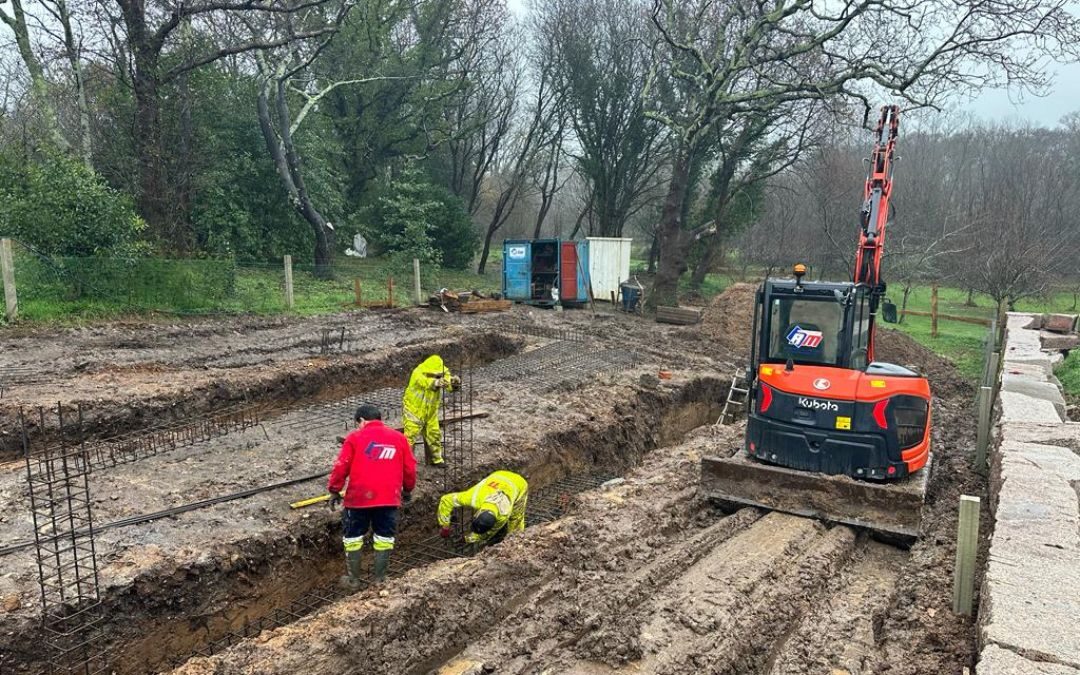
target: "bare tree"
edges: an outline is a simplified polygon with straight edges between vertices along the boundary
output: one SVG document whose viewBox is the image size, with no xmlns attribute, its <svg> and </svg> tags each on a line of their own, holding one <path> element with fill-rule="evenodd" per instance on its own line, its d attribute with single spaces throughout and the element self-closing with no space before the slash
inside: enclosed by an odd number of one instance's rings
<svg viewBox="0 0 1080 675">
<path fill-rule="evenodd" d="M 517 79 L 513 85 L 518 94 L 512 98 L 515 102 L 514 117 L 520 124 L 507 143 L 502 144 L 490 179 L 491 209 L 484 232 L 482 248 L 477 270 L 481 275 L 485 272 L 494 236 L 506 222 L 529 187 L 529 178 L 536 174 L 538 162 L 543 163 L 545 159 L 557 161 L 558 151 L 552 151 L 552 146 L 561 146 L 562 138 L 560 119 L 562 107 L 562 95 L 550 67 L 542 67 L 534 75 L 531 90 L 526 89 L 522 81 L 524 73 L 523 64 L 514 71 Z"/>
<path fill-rule="evenodd" d="M 569 147 L 577 172 L 591 184 L 589 233 L 598 236 L 620 236 L 627 221 L 651 192 L 662 171 L 665 154 L 663 126 L 644 116 L 645 104 L 642 93 L 648 66 L 647 27 L 641 19 L 646 5 L 640 0 L 555 0 L 537 5 L 534 30 L 554 61 L 556 86 L 565 93 L 565 103 L 573 142 Z"/>
<path fill-rule="evenodd" d="M 824 8 L 808 0 L 794 2 L 742 0 L 719 4 L 709 0 L 653 0 L 651 18 L 655 29 L 656 65 L 646 96 L 659 104 L 648 113 L 670 129 L 676 149 L 661 224 L 661 252 L 652 299 L 659 304 L 675 304 L 678 279 L 685 269 L 688 247 L 699 233 L 686 228 L 685 207 L 717 126 L 741 115 L 757 113 L 799 100 L 847 98 L 863 101 L 868 111 L 868 85 L 890 92 L 918 105 L 935 104 L 951 93 L 1002 81 L 1045 84 L 1044 56 L 1073 56 L 1079 32 L 1075 18 L 1056 0 L 1008 3 L 997 0 L 974 0 L 946 5 L 939 3 L 905 3 L 894 0 L 846 0 Z"/>
</svg>

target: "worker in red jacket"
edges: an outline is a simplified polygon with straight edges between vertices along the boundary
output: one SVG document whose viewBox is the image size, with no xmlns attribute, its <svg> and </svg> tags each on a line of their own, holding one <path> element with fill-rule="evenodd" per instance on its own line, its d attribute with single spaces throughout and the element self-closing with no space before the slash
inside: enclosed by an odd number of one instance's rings
<svg viewBox="0 0 1080 675">
<path fill-rule="evenodd" d="M 328 486 L 331 497 L 331 509 L 341 501 L 341 490 L 347 486 L 344 493 L 343 540 L 348 574 L 341 579 L 341 584 L 352 591 L 362 587 L 360 559 L 364 538 L 369 529 L 373 530 L 374 572 L 376 583 L 384 580 L 395 538 L 398 511 L 403 501 L 409 501 L 416 481 L 416 465 L 408 440 L 404 434 L 383 424 L 380 409 L 373 405 L 363 404 L 355 412 L 356 429 L 345 438 L 340 453 L 331 473 Z"/>
</svg>

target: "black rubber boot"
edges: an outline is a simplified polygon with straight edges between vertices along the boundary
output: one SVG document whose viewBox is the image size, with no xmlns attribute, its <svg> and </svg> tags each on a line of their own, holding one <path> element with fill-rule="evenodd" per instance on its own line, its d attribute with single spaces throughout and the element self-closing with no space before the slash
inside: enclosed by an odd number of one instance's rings
<svg viewBox="0 0 1080 675">
<path fill-rule="evenodd" d="M 386 572 L 388 567 L 391 550 L 384 550 L 382 551 L 375 551 L 374 556 L 374 574 L 376 583 L 381 583 L 385 580 Z"/>
<path fill-rule="evenodd" d="M 339 581 L 339 585 L 346 590 L 353 591 L 359 590 L 363 585 L 361 579 L 361 551 L 346 551 L 347 574 L 342 576 Z"/>
</svg>

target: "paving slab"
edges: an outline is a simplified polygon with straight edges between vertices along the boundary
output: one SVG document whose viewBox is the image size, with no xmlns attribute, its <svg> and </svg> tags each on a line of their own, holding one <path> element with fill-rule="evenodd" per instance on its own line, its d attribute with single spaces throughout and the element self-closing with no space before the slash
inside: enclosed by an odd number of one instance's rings
<svg viewBox="0 0 1080 675">
<path fill-rule="evenodd" d="M 994 645 L 989 645 L 982 653 L 976 668 L 977 675 L 1080 675 L 1080 670 L 1062 665 L 1030 660 L 1010 651 Z"/>
<path fill-rule="evenodd" d="M 1057 383 L 1057 379 L 1051 374 L 1047 372 L 1045 368 L 1040 365 L 1034 365 L 1011 362 L 1007 362 L 1002 372 L 1004 378 L 1004 375 L 1022 376 L 1035 381 Z"/>
<path fill-rule="evenodd" d="M 1001 415 L 996 428 L 997 443 L 992 456 L 996 476 L 991 486 L 995 521 L 986 573 L 984 577 L 979 618 L 982 650 L 977 670 L 980 674 L 1001 675 L 1007 674 L 1076 675 L 1080 672 L 1080 425 L 1064 421 L 1064 401 L 1058 384 L 1051 371 L 1052 356 L 1039 348 L 1039 328 L 1046 320 L 1010 313 L 1000 398 Z"/>
<path fill-rule="evenodd" d="M 1062 423 L 1063 419 L 1054 404 L 1049 401 L 1013 391 L 1007 391 L 1002 389 L 999 395 L 1001 406 L 1001 415 L 1000 419 L 1001 423 L 1013 422 Z"/>
<path fill-rule="evenodd" d="M 1016 375 L 1006 370 L 1002 376 L 1002 390 L 1025 395 L 1051 403 L 1062 420 L 1066 418 L 1066 402 L 1060 388 L 1054 383 L 1047 381 L 1040 381 L 1020 375 Z"/>
<path fill-rule="evenodd" d="M 1043 349 L 1064 350 L 1069 350 L 1077 348 L 1080 344 L 1080 335 L 1074 333 L 1070 334 L 1060 334 L 1043 331 L 1040 335 L 1040 341 Z"/>
<path fill-rule="evenodd" d="M 1068 333 L 1076 330 L 1077 320 L 1077 315 L 1071 314 L 1048 314 L 1042 316 L 1041 325 L 1042 329 L 1059 333 Z"/>
</svg>

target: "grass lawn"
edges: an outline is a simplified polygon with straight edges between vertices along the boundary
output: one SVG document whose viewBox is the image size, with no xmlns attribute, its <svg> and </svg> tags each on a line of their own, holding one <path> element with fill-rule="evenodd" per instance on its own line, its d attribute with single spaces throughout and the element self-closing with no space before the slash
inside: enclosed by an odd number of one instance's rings
<svg viewBox="0 0 1080 675">
<path fill-rule="evenodd" d="M 20 321 L 58 325 L 74 325 L 109 319 L 148 314 L 191 315 L 222 313 L 278 314 L 286 312 L 283 266 L 275 264 L 234 264 L 223 261 L 157 261 L 147 277 L 122 277 L 127 283 L 86 282 L 75 266 L 63 273 L 28 262 L 21 267 L 17 263 Z M 360 279 L 362 301 L 387 301 L 390 276 L 394 278 L 394 305 L 403 307 L 412 304 L 412 269 L 398 269 L 386 260 L 346 260 L 335 263 L 333 279 L 317 278 L 311 266 L 294 264 L 294 313 L 305 316 L 340 311 L 354 306 L 354 279 Z M 495 263 L 482 277 L 471 270 L 421 269 L 422 292 L 426 295 L 444 287 L 460 290 L 498 291 L 502 284 L 499 266 Z M 206 277 L 218 276 L 213 283 L 205 283 Z"/>
</svg>

